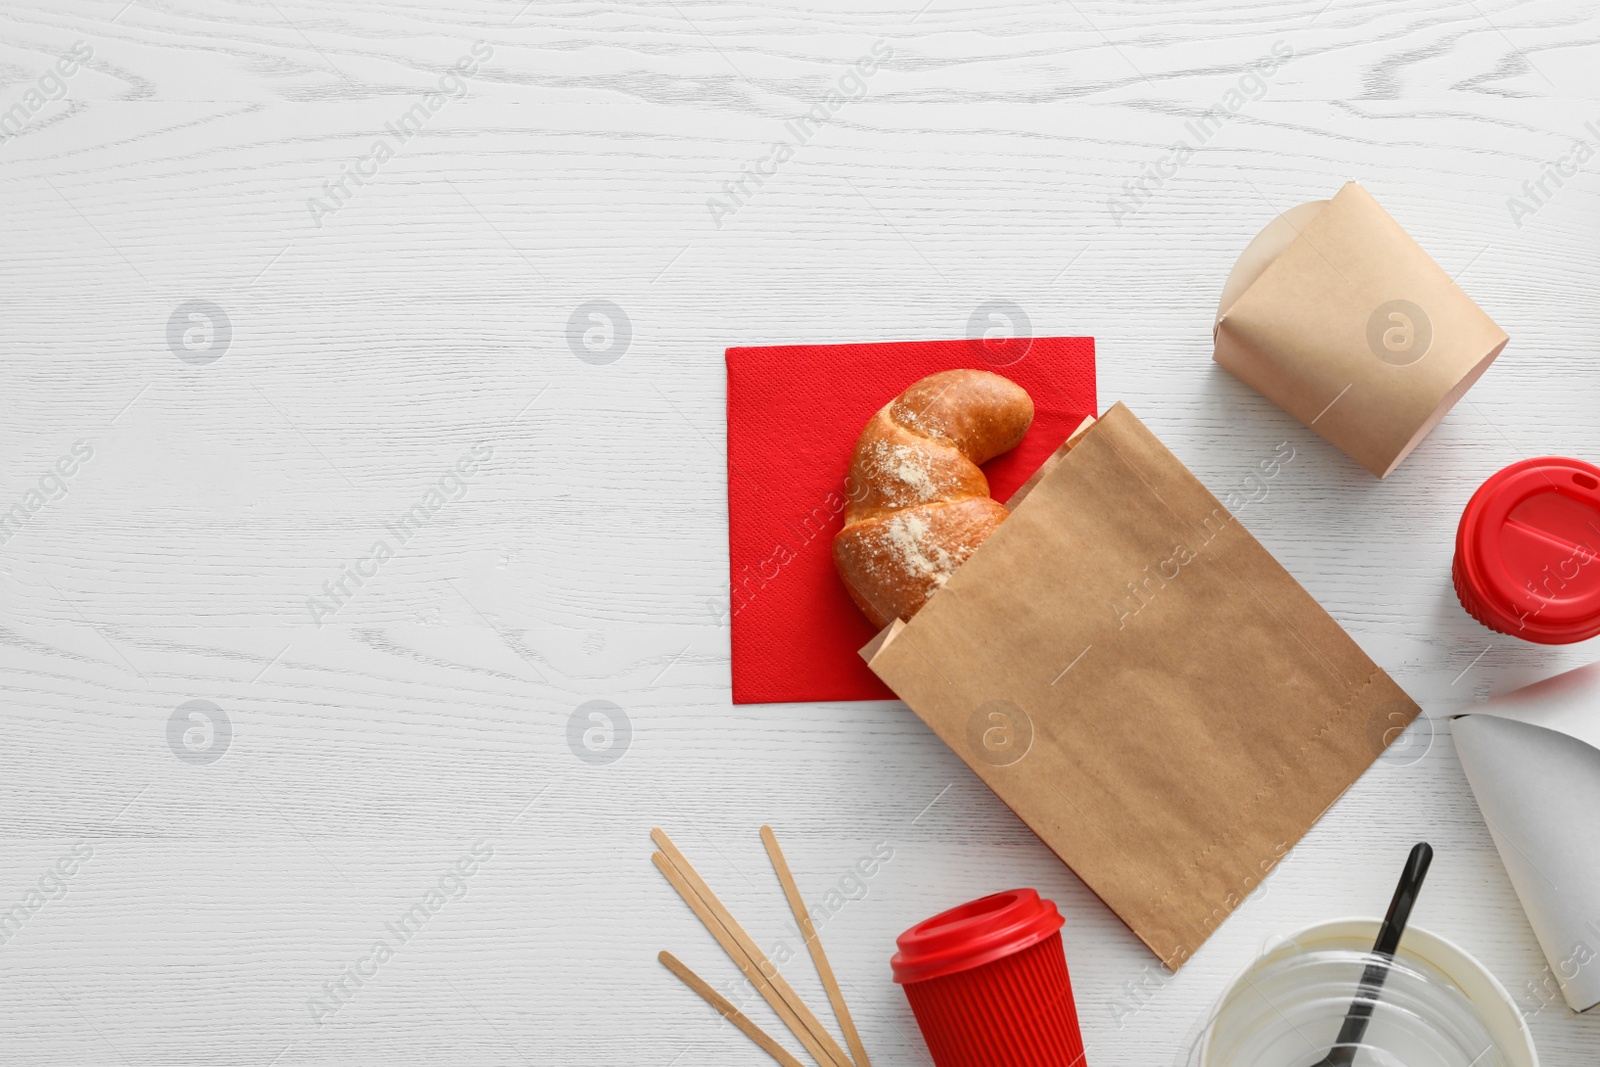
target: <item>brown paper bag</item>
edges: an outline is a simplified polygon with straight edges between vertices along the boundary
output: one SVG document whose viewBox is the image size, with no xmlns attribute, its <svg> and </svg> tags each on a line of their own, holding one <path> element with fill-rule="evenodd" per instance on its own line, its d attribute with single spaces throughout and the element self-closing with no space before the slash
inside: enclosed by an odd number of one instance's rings
<svg viewBox="0 0 1600 1067">
<path fill-rule="evenodd" d="M 1015 512 L 909 623 L 897 620 L 861 652 L 875 672 L 1175 971 L 1420 710 L 1129 410 L 1120 404 L 1062 448 L 1013 501 Z"/>
<path fill-rule="evenodd" d="M 1215 326 L 1215 359 L 1380 478 L 1390 473 L 1446 414 L 1500 353 L 1507 336 L 1359 185 L 1351 181 L 1331 200 L 1303 204 L 1278 217 L 1248 246 L 1226 283 Z"/>
</svg>

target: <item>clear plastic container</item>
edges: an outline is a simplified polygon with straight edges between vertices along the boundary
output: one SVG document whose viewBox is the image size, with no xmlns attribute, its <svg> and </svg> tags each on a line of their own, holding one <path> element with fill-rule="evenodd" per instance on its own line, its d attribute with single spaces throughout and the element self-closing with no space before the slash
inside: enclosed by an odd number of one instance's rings
<svg viewBox="0 0 1600 1067">
<path fill-rule="evenodd" d="M 1357 1067 L 1537 1067 L 1537 1058 L 1525 1024 L 1506 991 L 1475 959 L 1445 940 L 1420 930 L 1408 930 L 1395 961 L 1380 961 L 1368 951 L 1377 930 L 1377 921 L 1348 920 L 1315 927 L 1275 945 L 1233 982 L 1189 1052 L 1184 1067 L 1312 1067 L 1329 1054 L 1369 964 L 1387 962 L 1387 979 L 1373 1004 L 1370 1023 L 1354 1057 Z"/>
</svg>

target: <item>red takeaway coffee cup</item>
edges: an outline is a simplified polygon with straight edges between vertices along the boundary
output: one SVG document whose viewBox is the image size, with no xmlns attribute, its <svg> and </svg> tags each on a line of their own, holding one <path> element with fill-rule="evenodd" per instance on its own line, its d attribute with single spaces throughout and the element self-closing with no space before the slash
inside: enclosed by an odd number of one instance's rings
<svg viewBox="0 0 1600 1067">
<path fill-rule="evenodd" d="M 1083 1046 L 1060 935 L 1064 921 L 1053 903 L 1040 898 L 1033 889 L 1016 889 L 972 901 L 917 924 L 897 939 L 899 951 L 891 961 L 895 982 L 903 988 L 937 1067 L 1080 1067 L 1084 1062 Z"/>
<path fill-rule="evenodd" d="M 1600 635 L 1600 468 L 1576 459 L 1547 457 L 1521 461 L 1496 473 L 1479 488 L 1465 508 L 1458 529 L 1452 575 L 1458 598 L 1467 612 L 1490 629 L 1542 644 L 1568 644 Z"/>
</svg>

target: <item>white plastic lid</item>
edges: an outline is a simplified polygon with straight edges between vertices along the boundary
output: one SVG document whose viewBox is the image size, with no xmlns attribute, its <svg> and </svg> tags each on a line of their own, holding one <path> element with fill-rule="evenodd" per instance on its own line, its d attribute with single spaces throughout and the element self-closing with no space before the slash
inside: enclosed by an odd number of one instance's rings
<svg viewBox="0 0 1600 1067">
<path fill-rule="evenodd" d="M 1453 981 L 1422 960 L 1404 957 L 1389 960 L 1355 950 L 1320 948 L 1306 951 L 1270 953 L 1244 973 L 1225 995 L 1185 1061 L 1187 1067 L 1314 1067 L 1330 1053 L 1369 965 L 1382 964 L 1388 971 L 1354 1058 L 1361 1067 L 1514 1067 L 1518 1059 L 1492 1035 L 1475 1005 Z"/>
</svg>

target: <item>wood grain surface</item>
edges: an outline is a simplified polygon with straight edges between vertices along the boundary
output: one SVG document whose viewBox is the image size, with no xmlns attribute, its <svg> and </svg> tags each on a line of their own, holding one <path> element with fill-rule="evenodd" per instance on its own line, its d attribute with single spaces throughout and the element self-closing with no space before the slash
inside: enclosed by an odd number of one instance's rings
<svg viewBox="0 0 1600 1067">
<path fill-rule="evenodd" d="M 0 909 L 43 897 L 0 949 L 0 1062 L 35 1065 L 749 1064 L 760 1052 L 655 963 L 670 949 L 773 1034 L 782 1030 L 650 865 L 649 827 L 665 826 L 769 954 L 787 937 L 791 980 L 815 1009 L 826 1006 L 756 832 L 776 827 L 808 903 L 828 902 L 820 932 L 875 1063 L 928 1062 L 888 960 L 901 929 L 969 896 L 1029 884 L 1057 901 L 1092 1065 L 1178 1065 L 1215 997 L 1268 938 L 1335 915 L 1379 913 L 1410 844 L 1427 837 L 1439 856 L 1414 920 L 1478 953 L 1523 1006 L 1548 1067 L 1584 1067 L 1600 1058 L 1600 1023 L 1563 1007 L 1454 755 L 1447 716 L 1472 699 L 1596 657 L 1595 645 L 1545 649 L 1490 634 L 1460 611 L 1448 581 L 1454 524 L 1470 492 L 1495 469 L 1532 454 L 1600 457 L 1599 158 L 1549 179 L 1579 139 L 1600 145 L 1600 8 L 1580 0 L 1073 0 L 610 4 L 508 0 L 5 0 L 0 5 L 0 507 L 29 513 L 0 546 Z M 1219 495 L 1287 441 L 1296 456 L 1239 517 L 1428 711 L 1174 977 L 901 704 L 730 706 L 722 350 L 729 345 L 960 337 L 990 301 L 1021 309 L 1035 335 L 1094 334 L 1104 403 L 1122 399 Z M 1210 361 L 1210 321 L 1232 260 L 1269 217 L 1357 178 L 1513 337 L 1503 357 L 1396 474 L 1381 484 Z M 790 125 L 833 95 L 838 104 L 799 146 Z M 1192 124 L 1228 101 L 1227 117 L 1200 142 Z"/>
</svg>

